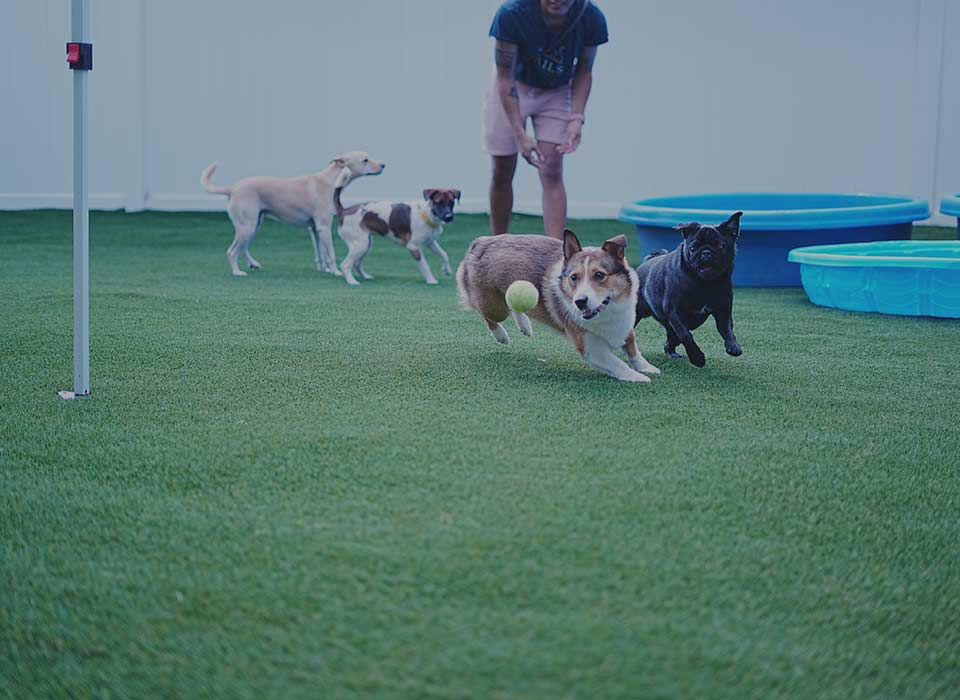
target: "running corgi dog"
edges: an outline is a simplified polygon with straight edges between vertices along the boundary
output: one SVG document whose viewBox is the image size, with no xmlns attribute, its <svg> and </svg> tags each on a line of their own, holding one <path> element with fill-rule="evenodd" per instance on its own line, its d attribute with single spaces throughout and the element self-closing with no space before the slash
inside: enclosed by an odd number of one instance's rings
<svg viewBox="0 0 960 700">
<path fill-rule="evenodd" d="M 582 247 L 574 232 L 565 229 L 562 241 L 541 235 L 506 235 L 478 238 L 471 245 L 457 272 L 458 292 L 461 304 L 480 313 L 494 339 L 503 344 L 509 344 L 509 336 L 501 323 L 511 314 L 522 334 L 532 336 L 531 318 L 565 334 L 586 364 L 621 381 L 649 382 L 648 374 L 659 374 L 659 370 L 644 359 L 637 348 L 633 330 L 636 316 L 636 297 L 639 287 L 637 275 L 627 262 L 624 253 L 627 243 L 623 234 L 610 239 L 600 247 Z M 539 302 L 528 314 L 513 312 L 506 306 L 505 291 L 516 279 L 530 281 L 539 290 Z M 626 363 L 614 353 L 621 348 L 628 358 Z"/>
</svg>

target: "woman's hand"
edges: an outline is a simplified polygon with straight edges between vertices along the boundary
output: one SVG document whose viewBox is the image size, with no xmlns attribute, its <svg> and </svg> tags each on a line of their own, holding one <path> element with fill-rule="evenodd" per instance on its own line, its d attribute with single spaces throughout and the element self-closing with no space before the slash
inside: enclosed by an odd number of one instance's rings
<svg viewBox="0 0 960 700">
<path fill-rule="evenodd" d="M 580 145 L 582 133 L 582 127 L 584 122 L 584 118 L 582 114 L 574 114 L 569 117 L 565 133 L 565 140 L 558 148 L 558 153 L 565 154 L 573 153 Z"/>
<path fill-rule="evenodd" d="M 525 132 L 521 132 L 516 138 L 519 152 L 528 163 L 537 168 L 540 168 L 541 157 L 537 149 L 537 141 Z"/>
</svg>

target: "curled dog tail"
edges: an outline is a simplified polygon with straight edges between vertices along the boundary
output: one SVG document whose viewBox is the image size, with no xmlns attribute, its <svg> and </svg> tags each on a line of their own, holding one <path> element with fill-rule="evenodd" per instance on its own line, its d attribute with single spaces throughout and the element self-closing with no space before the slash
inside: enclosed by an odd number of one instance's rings
<svg viewBox="0 0 960 700">
<path fill-rule="evenodd" d="M 642 262 L 646 262 L 651 259 L 664 255 L 669 254 L 667 253 L 671 252 L 665 249 L 660 250 L 656 251 L 649 254 L 643 258 Z"/>
<path fill-rule="evenodd" d="M 203 172 L 200 179 L 202 185 L 206 191 L 215 194 L 223 194 L 229 196 L 231 193 L 231 187 L 222 187 L 215 185 L 211 182 L 212 175 L 218 166 L 219 164 L 215 162 L 209 165 Z"/>
</svg>

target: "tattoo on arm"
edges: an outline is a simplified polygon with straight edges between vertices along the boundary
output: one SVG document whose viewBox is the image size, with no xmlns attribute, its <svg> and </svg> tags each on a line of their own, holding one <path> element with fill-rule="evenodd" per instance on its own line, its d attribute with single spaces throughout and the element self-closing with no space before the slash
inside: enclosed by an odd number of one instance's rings
<svg viewBox="0 0 960 700">
<path fill-rule="evenodd" d="M 495 66 L 502 68 L 512 68 L 515 60 L 515 53 L 511 51 L 507 51 L 499 48 L 495 48 Z"/>
</svg>

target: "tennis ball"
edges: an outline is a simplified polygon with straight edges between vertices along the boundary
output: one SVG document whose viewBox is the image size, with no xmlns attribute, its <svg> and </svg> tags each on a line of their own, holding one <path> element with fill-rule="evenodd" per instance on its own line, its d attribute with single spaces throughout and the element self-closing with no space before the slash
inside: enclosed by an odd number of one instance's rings
<svg viewBox="0 0 960 700">
<path fill-rule="evenodd" d="M 537 289 L 531 282 L 524 280 L 517 280 L 508 287 L 505 295 L 507 304 L 513 311 L 520 313 L 525 313 L 531 310 L 537 305 L 539 298 L 539 294 Z"/>
</svg>

